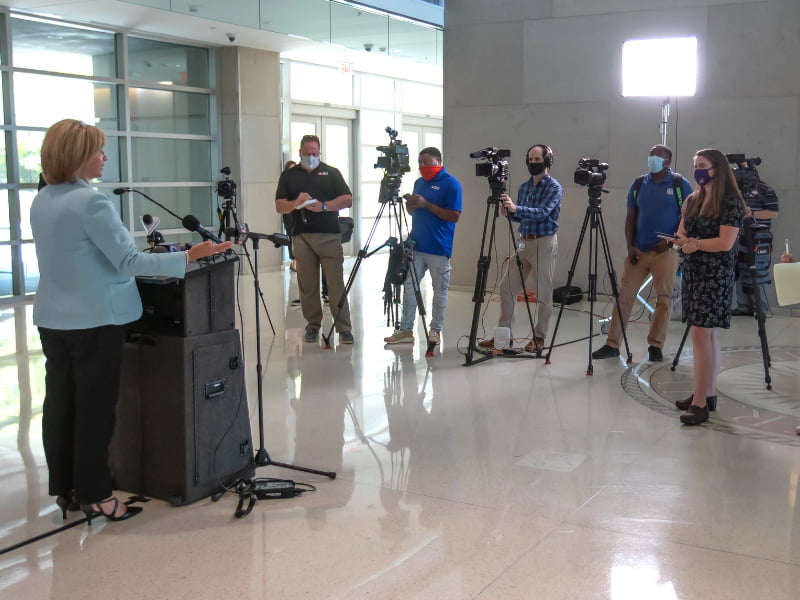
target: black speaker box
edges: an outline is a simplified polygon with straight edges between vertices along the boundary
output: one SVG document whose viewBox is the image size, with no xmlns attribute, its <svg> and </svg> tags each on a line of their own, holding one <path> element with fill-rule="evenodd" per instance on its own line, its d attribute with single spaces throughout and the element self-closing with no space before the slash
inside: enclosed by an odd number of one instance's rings
<svg viewBox="0 0 800 600">
<path fill-rule="evenodd" d="M 240 474 L 249 476 L 253 471 L 253 452 L 248 406 L 244 384 L 244 371 L 238 329 L 187 338 L 170 336 L 146 336 L 130 330 L 126 344 L 115 432 L 111 445 L 110 460 L 115 488 L 169 501 L 172 505 L 183 505 L 211 495 Z"/>
<path fill-rule="evenodd" d="M 206 262 L 189 264 L 184 279 L 165 277 L 137 277 L 137 284 L 143 306 L 143 316 L 131 326 L 139 332 L 157 335 L 193 336 L 235 328 L 235 288 L 234 271 L 239 259 L 233 254 L 216 256 Z"/>
</svg>

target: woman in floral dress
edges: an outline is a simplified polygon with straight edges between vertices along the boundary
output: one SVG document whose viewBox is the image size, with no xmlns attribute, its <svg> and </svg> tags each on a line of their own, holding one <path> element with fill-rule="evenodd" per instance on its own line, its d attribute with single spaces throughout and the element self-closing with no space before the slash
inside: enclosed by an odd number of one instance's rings
<svg viewBox="0 0 800 600">
<path fill-rule="evenodd" d="M 736 262 L 734 250 L 743 219 L 749 212 L 739 190 L 728 160 L 718 149 L 705 149 L 697 152 L 694 158 L 694 177 L 698 187 L 685 201 L 675 244 L 679 246 L 683 259 L 683 318 L 691 327 L 695 381 L 692 396 L 675 404 L 678 408 L 686 411 L 679 419 L 686 425 L 696 425 L 708 420 L 709 411 L 716 408 L 715 382 L 721 359 L 715 327 L 730 328 L 730 310 Z"/>
</svg>

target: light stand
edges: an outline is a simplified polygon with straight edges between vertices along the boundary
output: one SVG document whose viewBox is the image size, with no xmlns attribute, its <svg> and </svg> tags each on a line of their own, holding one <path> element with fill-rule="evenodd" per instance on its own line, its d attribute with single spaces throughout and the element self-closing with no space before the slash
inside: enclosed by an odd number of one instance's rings
<svg viewBox="0 0 800 600">
<path fill-rule="evenodd" d="M 619 295 L 616 274 L 614 270 L 601 210 L 600 203 L 601 192 L 608 192 L 599 185 L 588 185 L 589 201 L 566 283 L 567 290 L 571 284 L 586 231 L 589 225 L 589 253 L 588 260 L 589 270 L 588 274 L 589 288 L 587 293 L 590 302 L 589 319 L 589 340 L 587 376 L 593 376 L 592 351 L 594 304 L 596 300 L 597 281 L 598 243 L 601 243 L 607 271 L 609 276 L 618 314 L 622 314 L 619 303 Z M 551 364 L 550 358 L 565 305 L 561 303 L 554 331 L 546 357 L 546 364 Z M 632 364 L 632 356 L 629 346 L 624 323 L 622 323 L 622 332 L 627 354 L 627 364 Z M 599 177 L 596 172 L 592 177 Z M 603 174 L 602 181 L 606 180 Z M 578 183 L 576 171 L 576 183 Z"/>
</svg>

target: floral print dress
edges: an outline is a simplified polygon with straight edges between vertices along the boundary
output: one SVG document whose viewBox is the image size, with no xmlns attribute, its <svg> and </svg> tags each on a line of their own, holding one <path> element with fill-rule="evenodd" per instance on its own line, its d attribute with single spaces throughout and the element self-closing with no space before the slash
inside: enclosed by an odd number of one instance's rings
<svg viewBox="0 0 800 600">
<path fill-rule="evenodd" d="M 731 304 L 736 263 L 736 244 L 731 250 L 724 252 L 711 252 L 699 251 L 689 254 L 682 254 L 682 287 L 683 321 L 693 326 L 712 328 L 717 327 L 730 328 Z M 687 237 L 702 239 L 719 237 L 721 226 L 741 227 L 744 217 L 740 200 L 733 194 L 722 199 L 719 217 L 706 217 L 697 215 L 684 219 L 684 227 Z"/>
</svg>

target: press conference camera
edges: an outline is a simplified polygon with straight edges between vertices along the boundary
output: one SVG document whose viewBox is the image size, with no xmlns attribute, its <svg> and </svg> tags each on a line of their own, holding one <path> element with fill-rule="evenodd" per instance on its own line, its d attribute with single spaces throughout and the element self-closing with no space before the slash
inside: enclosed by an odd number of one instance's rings
<svg viewBox="0 0 800 600">
<path fill-rule="evenodd" d="M 601 162 L 597 159 L 581 158 L 578 162 L 578 168 L 574 173 L 574 182 L 579 185 L 583 186 L 594 187 L 602 186 L 606 180 L 606 171 L 609 167 L 608 163 Z"/>
<path fill-rule="evenodd" d="M 470 158 L 477 159 L 485 159 L 487 163 L 480 163 L 476 164 L 476 176 L 482 177 L 486 177 L 491 179 L 505 181 L 508 176 L 508 162 L 504 159 L 511 156 L 510 150 L 493 147 L 489 147 L 470 153 Z"/>
<path fill-rule="evenodd" d="M 384 130 L 390 135 L 390 142 L 388 146 L 379 146 L 375 148 L 385 155 L 378 158 L 374 168 L 384 169 L 387 175 L 394 176 L 399 176 L 411 170 L 410 165 L 408 146 L 402 143 L 402 140 L 396 139 L 398 135 L 397 131 L 388 126 Z"/>
</svg>

